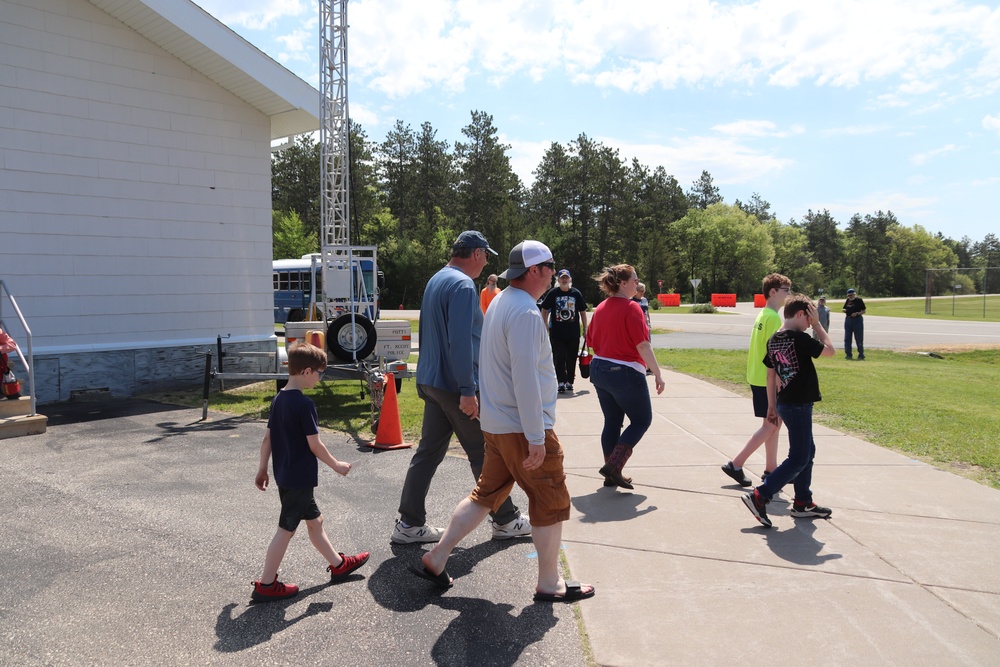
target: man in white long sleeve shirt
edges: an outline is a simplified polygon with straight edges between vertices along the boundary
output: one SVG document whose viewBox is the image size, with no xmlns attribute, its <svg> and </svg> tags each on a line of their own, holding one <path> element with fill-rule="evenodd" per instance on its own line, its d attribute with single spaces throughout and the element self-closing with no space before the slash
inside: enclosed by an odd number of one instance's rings
<svg viewBox="0 0 1000 667">
<path fill-rule="evenodd" d="M 555 269 L 551 252 L 543 243 L 529 240 L 516 245 L 509 255 L 509 268 L 499 277 L 507 279 L 511 285 L 495 298 L 487 310 L 480 349 L 481 422 L 486 442 L 483 470 L 475 490 L 457 506 L 440 542 L 423 556 L 421 566 L 413 565 L 413 572 L 445 589 L 453 583 L 445 568 L 452 549 L 508 497 L 515 482 L 527 493 L 533 529 L 532 536 L 538 555 L 538 577 L 534 601 L 567 602 L 592 597 L 595 592 L 594 586 L 564 581 L 559 572 L 558 563 L 562 523 L 569 518 L 570 498 L 565 482 L 562 448 L 554 431 L 557 382 L 546 327 L 535 302 L 550 286 Z"/>
</svg>

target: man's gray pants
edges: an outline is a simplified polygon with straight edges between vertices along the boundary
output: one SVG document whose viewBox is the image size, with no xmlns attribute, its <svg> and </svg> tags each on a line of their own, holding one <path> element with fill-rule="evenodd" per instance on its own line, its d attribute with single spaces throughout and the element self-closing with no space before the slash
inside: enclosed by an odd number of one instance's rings
<svg viewBox="0 0 1000 667">
<path fill-rule="evenodd" d="M 399 511 L 402 521 L 411 526 L 422 526 L 426 524 L 426 497 L 435 472 L 447 453 L 452 434 L 456 435 L 468 458 L 474 478 L 477 482 L 483 467 L 485 441 L 479 422 L 471 419 L 459 409 L 460 394 L 442 390 L 432 386 L 417 384 L 417 394 L 424 402 L 424 409 L 421 439 L 408 467 L 400 499 Z M 505 524 L 517 519 L 520 513 L 509 496 L 497 511 L 490 514 L 496 524 Z"/>
</svg>

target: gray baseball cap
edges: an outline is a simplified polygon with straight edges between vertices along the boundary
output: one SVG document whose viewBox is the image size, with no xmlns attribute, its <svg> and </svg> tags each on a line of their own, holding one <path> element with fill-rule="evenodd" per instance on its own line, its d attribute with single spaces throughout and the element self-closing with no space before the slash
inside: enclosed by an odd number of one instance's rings
<svg viewBox="0 0 1000 667">
<path fill-rule="evenodd" d="M 526 273 L 530 267 L 553 260 L 553 256 L 549 248 L 540 242 L 532 240 L 526 240 L 516 245 L 509 254 L 509 268 L 499 276 L 509 281 L 515 279 Z"/>
</svg>

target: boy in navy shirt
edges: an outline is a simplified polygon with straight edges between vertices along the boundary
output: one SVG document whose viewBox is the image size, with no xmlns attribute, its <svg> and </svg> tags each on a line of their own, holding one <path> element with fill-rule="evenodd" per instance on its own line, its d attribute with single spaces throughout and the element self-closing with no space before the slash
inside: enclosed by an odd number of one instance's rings
<svg viewBox="0 0 1000 667">
<path fill-rule="evenodd" d="M 369 551 L 349 557 L 335 550 L 323 527 L 323 518 L 314 498 L 314 489 L 318 484 L 318 460 L 322 460 L 340 475 L 347 475 L 352 465 L 335 459 L 320 438 L 317 411 L 312 400 L 304 396 L 303 390 L 314 388 L 327 366 L 326 352 L 312 345 L 301 343 L 291 347 L 288 352 L 289 381 L 273 400 L 260 454 L 260 461 L 254 484 L 263 492 L 269 484 L 268 459 L 272 460 L 281 506 L 278 528 L 267 550 L 262 578 L 253 582 L 252 601 L 261 602 L 289 598 L 298 594 L 298 585 L 278 582 L 277 571 L 288 545 L 300 522 L 305 521 L 311 543 L 329 563 L 331 583 L 340 582 L 369 559 Z"/>
<path fill-rule="evenodd" d="M 819 322 L 817 308 L 806 295 L 797 294 L 787 297 L 784 306 L 784 324 L 768 341 L 764 363 L 767 368 L 768 421 L 776 425 L 779 415 L 787 430 L 789 442 L 789 455 L 766 479 L 761 485 L 742 496 L 743 502 L 762 525 L 770 528 L 772 524 L 766 513 L 766 505 L 789 481 L 794 483 L 795 497 L 789 513 L 794 517 L 816 517 L 827 518 L 832 515 L 832 511 L 813 502 L 810 486 L 815 452 L 815 444 L 812 433 L 812 405 L 821 399 L 816 371 L 812 360 L 821 356 L 833 356 L 835 352 L 831 339 Z M 804 332 L 811 327 L 817 339 Z"/>
</svg>

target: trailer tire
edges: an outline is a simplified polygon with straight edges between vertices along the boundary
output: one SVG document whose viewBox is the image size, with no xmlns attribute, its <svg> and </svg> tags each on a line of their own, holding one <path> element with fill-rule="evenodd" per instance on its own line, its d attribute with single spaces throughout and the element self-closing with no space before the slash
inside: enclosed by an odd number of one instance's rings
<svg viewBox="0 0 1000 667">
<path fill-rule="evenodd" d="M 330 352 L 338 359 L 344 362 L 352 362 L 355 357 L 359 360 L 365 359 L 372 354 L 376 346 L 377 338 L 375 327 L 369 319 L 362 315 L 348 313 L 340 316 L 331 323 L 327 332 L 327 346 Z"/>
<path fill-rule="evenodd" d="M 396 391 L 397 395 L 399 395 L 402 389 L 402 378 L 400 377 L 394 377 Z"/>
</svg>

